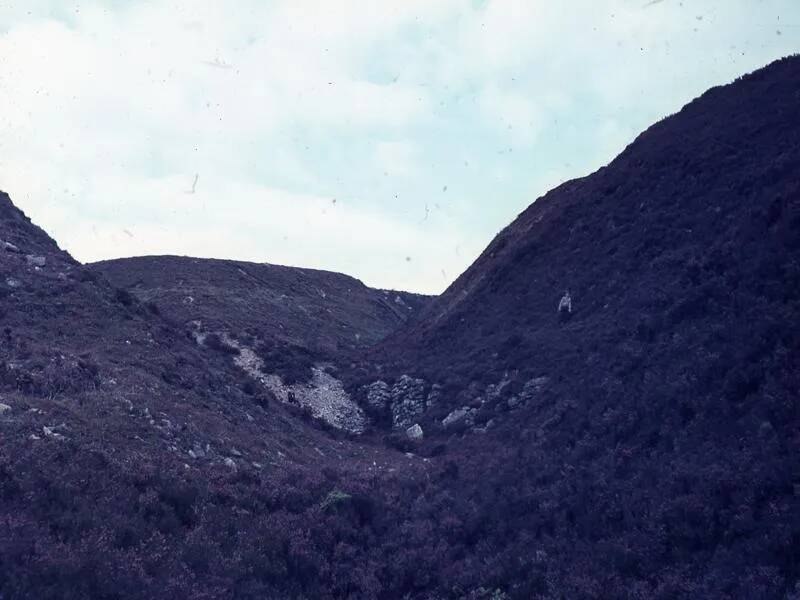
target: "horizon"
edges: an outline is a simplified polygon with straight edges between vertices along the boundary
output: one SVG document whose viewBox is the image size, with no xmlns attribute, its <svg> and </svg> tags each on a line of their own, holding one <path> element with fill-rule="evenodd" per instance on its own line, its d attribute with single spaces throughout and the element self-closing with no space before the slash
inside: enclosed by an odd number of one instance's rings
<svg viewBox="0 0 800 600">
<path fill-rule="evenodd" d="M 372 287 L 438 295 L 477 258 L 494 236 L 537 198 L 564 181 L 585 175 L 610 162 L 640 133 L 707 90 L 800 51 L 800 5 L 787 0 L 715 2 L 578 1 L 568 16 L 544 2 L 411 2 L 381 11 L 347 3 L 321 6 L 308 2 L 241 3 L 234 12 L 209 2 L 176 4 L 162 0 L 129 8 L 115 1 L 74 4 L 40 1 L 0 7 L 0 99 L 8 109 L 0 119 L 0 186 L 17 206 L 81 263 L 133 256 L 173 255 L 275 264 L 345 273 Z"/>
</svg>

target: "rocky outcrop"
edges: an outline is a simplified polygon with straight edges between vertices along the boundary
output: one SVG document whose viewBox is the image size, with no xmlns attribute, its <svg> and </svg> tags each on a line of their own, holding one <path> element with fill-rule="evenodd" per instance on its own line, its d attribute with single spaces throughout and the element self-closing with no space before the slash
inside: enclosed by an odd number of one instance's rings
<svg viewBox="0 0 800 600">
<path fill-rule="evenodd" d="M 441 395 L 441 386 L 434 384 L 426 395 L 426 382 L 422 379 L 412 377 L 404 373 L 392 386 L 384 381 L 379 380 L 362 387 L 366 404 L 369 409 L 377 413 L 388 414 L 391 418 L 392 427 L 396 429 L 407 429 L 417 422 L 419 416 L 437 403 Z"/>
<path fill-rule="evenodd" d="M 392 394 L 388 384 L 383 381 L 377 381 L 365 386 L 365 394 L 366 402 L 369 408 L 377 412 L 384 412 L 391 403 Z"/>
<path fill-rule="evenodd" d="M 397 428 L 406 428 L 412 425 L 418 416 L 425 412 L 427 407 L 425 391 L 425 380 L 414 378 L 408 375 L 402 375 L 391 389 L 391 405 L 392 425 Z"/>
<path fill-rule="evenodd" d="M 508 408 L 513 409 L 521 407 L 526 405 L 533 401 L 543 390 L 548 382 L 550 378 L 542 376 L 531 379 L 525 384 L 521 392 L 517 395 L 511 397 L 508 401 Z"/>
</svg>

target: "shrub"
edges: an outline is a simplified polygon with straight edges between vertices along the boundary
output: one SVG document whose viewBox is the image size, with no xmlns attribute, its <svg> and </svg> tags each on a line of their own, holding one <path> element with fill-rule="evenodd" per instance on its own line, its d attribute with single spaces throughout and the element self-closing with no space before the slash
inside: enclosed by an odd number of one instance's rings
<svg viewBox="0 0 800 600">
<path fill-rule="evenodd" d="M 117 288 L 114 294 L 115 300 L 124 306 L 129 307 L 133 305 L 135 301 L 134 296 L 127 290 L 121 288 Z"/>
<path fill-rule="evenodd" d="M 216 351 L 231 355 L 238 355 L 241 351 L 227 342 L 219 335 L 215 333 L 210 333 L 205 338 L 204 343 L 206 347 Z"/>
</svg>

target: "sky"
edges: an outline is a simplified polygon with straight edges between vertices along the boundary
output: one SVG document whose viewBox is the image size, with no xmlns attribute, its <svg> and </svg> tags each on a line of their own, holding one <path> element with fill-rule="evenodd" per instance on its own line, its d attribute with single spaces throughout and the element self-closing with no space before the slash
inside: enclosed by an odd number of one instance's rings
<svg viewBox="0 0 800 600">
<path fill-rule="evenodd" d="M 430 293 L 441 293 L 521 211 L 556 184 L 588 174 L 610 161 L 643 130 L 708 89 L 800 50 L 800 0 L 417 0 L 361 2 L 346 0 L 127 1 L 0 0 L 0 189 L 80 262 L 147 254 L 172 254 L 245 260 L 332 270 L 354 275 L 370 286 Z"/>
</svg>

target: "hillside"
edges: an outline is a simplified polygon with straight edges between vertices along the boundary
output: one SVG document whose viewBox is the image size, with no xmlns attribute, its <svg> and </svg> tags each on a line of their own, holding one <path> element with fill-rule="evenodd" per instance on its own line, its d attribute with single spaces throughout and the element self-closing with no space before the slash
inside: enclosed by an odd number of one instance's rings
<svg viewBox="0 0 800 600">
<path fill-rule="evenodd" d="M 95 267 L 79 265 L 0 192 L 0 471 L 0 596 L 4 598 L 199 598 L 242 597 L 299 597 L 303 589 L 318 589 L 318 580 L 303 584 L 299 572 L 274 581 L 277 573 L 302 566 L 287 567 L 289 539 L 303 523 L 313 523 L 321 502 L 345 482 L 351 495 L 366 486 L 375 474 L 391 468 L 393 482 L 413 477 L 418 465 L 403 454 L 367 443 L 354 444 L 312 407 L 285 405 L 240 366 L 241 353 L 220 337 L 194 336 L 192 330 L 162 314 L 157 305 L 111 285 Z M 324 391 L 336 397 L 335 378 L 326 375 Z M 231 543 L 238 548 L 235 560 L 228 553 Z"/>
<path fill-rule="evenodd" d="M 0 401 L 0 599 L 189 598 L 496 600 L 623 598 L 797 599 L 800 593 L 800 434 L 800 57 L 791 57 L 709 92 L 641 134 L 620 156 L 596 173 L 561 185 L 527 208 L 443 295 L 435 299 L 371 290 L 342 275 L 266 265 L 170 257 L 147 257 L 80 266 L 0 194 L 0 314 L 2 318 Z M 573 313 L 559 316 L 557 307 L 565 288 L 571 292 Z"/>
<path fill-rule="evenodd" d="M 104 261 L 92 264 L 90 268 L 101 273 L 115 286 L 129 291 L 143 302 L 153 302 L 164 316 L 181 323 L 199 321 L 205 329 L 235 333 L 250 331 L 264 339 L 271 339 L 319 352 L 335 352 L 375 343 L 406 322 L 414 319 L 429 297 L 409 293 L 373 290 L 354 278 L 337 273 L 256 263 L 168 256 L 150 256 Z"/>
<path fill-rule="evenodd" d="M 389 387 L 401 374 L 419 379 L 421 395 L 438 385 L 437 401 L 415 416 L 426 431 L 455 439 L 464 432 L 459 493 L 492 511 L 482 512 L 480 543 L 519 544 L 518 548 L 540 548 L 548 558 L 541 567 L 531 557 L 526 578 L 537 593 L 546 593 L 555 561 L 566 597 L 596 597 L 613 588 L 615 597 L 782 597 L 782 582 L 797 580 L 800 533 L 798 462 L 800 414 L 800 178 L 800 57 L 791 57 L 708 93 L 643 133 L 613 163 L 584 178 L 565 183 L 536 201 L 495 239 L 476 262 L 410 326 L 382 344 L 383 379 Z M 574 304 L 571 319 L 560 320 L 556 306 L 567 288 Z"/>
<path fill-rule="evenodd" d="M 711 90 L 679 112 L 648 129 L 609 165 L 587 177 L 567 182 L 537 200 L 494 239 L 477 261 L 426 309 L 419 320 L 384 343 L 386 361 L 434 379 L 446 370 L 462 380 L 498 381 L 507 372 L 523 378 L 553 373 L 584 389 L 590 382 L 575 379 L 587 375 L 597 381 L 616 371 L 651 377 L 653 369 L 674 381 L 686 374 L 712 388 L 734 363 L 719 353 L 767 353 L 776 343 L 793 347 L 798 285 L 798 146 L 800 142 L 800 58 L 782 60 L 731 85 Z M 565 288 L 570 290 L 575 312 L 566 324 L 559 321 L 556 308 Z"/>
</svg>

